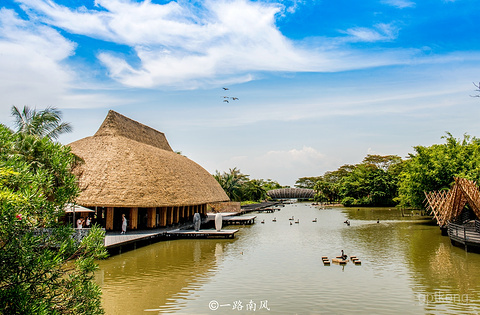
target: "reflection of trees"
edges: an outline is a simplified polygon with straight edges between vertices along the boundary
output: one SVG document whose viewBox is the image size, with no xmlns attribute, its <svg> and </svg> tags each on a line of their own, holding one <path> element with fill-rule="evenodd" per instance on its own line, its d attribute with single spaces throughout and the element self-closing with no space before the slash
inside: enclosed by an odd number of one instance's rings
<svg viewBox="0 0 480 315">
<path fill-rule="evenodd" d="M 208 275 L 216 269 L 218 260 L 223 256 L 223 247 L 229 242 L 206 240 L 178 240 L 161 242 L 120 255 L 112 257 L 105 261 L 100 262 L 100 270 L 97 276 L 97 282 L 101 284 L 103 295 L 103 304 L 107 314 L 128 313 L 128 309 L 134 312 L 140 312 L 146 309 L 156 309 L 168 303 L 168 301 L 187 294 L 192 288 L 208 280 Z"/>
<path fill-rule="evenodd" d="M 462 249 L 452 246 L 448 237 L 442 236 L 438 226 L 432 225 L 431 220 L 397 221 L 398 210 L 391 210 L 393 221 L 386 221 L 388 209 L 379 212 L 366 210 L 348 209 L 345 213 L 350 220 L 359 220 L 349 228 L 342 231 L 342 238 L 356 245 L 356 254 L 361 253 L 369 258 L 369 263 L 381 268 L 377 270 L 386 271 L 391 268 L 406 268 L 412 282 L 412 286 L 415 302 L 422 303 L 418 298 L 427 296 L 431 299 L 438 299 L 425 306 L 427 312 L 459 313 L 459 309 L 464 312 L 473 307 L 476 311 L 480 310 L 479 298 L 480 290 L 480 254 L 468 253 Z M 456 302 L 447 300 L 447 295 L 456 295 Z M 376 216 L 380 218 L 381 224 L 367 222 L 376 220 Z M 468 295 L 468 302 L 460 299 Z M 437 300 L 442 296 L 445 300 Z M 383 214 L 385 221 L 381 222 Z"/>
<path fill-rule="evenodd" d="M 467 294 L 480 289 L 479 285 L 480 281 L 480 269 L 477 267 L 480 262 L 480 255 L 466 252 L 462 249 L 458 248 L 452 246 L 448 237 L 441 235 L 437 228 L 417 230 L 410 236 L 409 249 L 409 257 L 410 264 L 416 276 L 414 279 L 418 282 L 419 286 L 423 288 L 428 292 L 434 292 L 441 289 L 449 288 L 451 294 Z"/>
</svg>

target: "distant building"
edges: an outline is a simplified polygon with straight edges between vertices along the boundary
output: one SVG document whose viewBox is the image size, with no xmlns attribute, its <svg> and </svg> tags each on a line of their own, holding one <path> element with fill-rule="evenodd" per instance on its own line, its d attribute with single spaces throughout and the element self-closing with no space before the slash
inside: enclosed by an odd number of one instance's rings
<svg viewBox="0 0 480 315">
<path fill-rule="evenodd" d="M 109 111 L 108 115 L 94 136 L 79 140 L 70 144 L 73 153 L 85 161 L 73 171 L 78 176 L 81 192 L 75 203 L 95 211 L 96 221 L 109 230 L 120 230 L 122 213 L 126 215 L 128 222 L 128 229 L 152 228 L 171 225 L 191 220 L 195 212 L 205 215 L 207 210 L 207 204 L 228 201 L 228 197 L 213 176 L 196 163 L 172 150 L 164 134 L 140 123 L 130 119 L 114 111 Z"/>
</svg>

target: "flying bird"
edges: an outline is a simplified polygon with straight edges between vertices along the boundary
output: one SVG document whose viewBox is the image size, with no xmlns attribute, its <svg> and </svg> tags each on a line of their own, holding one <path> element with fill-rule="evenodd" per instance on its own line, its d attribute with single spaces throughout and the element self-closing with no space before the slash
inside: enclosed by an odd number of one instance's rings
<svg viewBox="0 0 480 315">
<path fill-rule="evenodd" d="M 225 102 L 229 103 L 229 101 L 225 99 L 225 100 L 222 101 Z"/>
<path fill-rule="evenodd" d="M 240 98 L 235 97 L 232 97 L 232 100 L 238 100 Z"/>
<path fill-rule="evenodd" d="M 223 90 L 229 90 L 229 88 L 223 87 Z"/>
</svg>

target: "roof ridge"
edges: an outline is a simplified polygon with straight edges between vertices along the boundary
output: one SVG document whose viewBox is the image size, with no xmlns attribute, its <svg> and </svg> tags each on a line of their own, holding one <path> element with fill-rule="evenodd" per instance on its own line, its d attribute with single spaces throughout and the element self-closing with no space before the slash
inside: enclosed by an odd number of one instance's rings
<svg viewBox="0 0 480 315">
<path fill-rule="evenodd" d="M 166 138 L 165 134 L 161 132 L 143 124 L 118 113 L 112 110 L 109 110 L 108 114 L 100 127 L 94 135 L 94 137 L 105 136 L 122 136 L 129 139 L 149 145 L 168 151 L 174 152 L 173 151 Z"/>
</svg>

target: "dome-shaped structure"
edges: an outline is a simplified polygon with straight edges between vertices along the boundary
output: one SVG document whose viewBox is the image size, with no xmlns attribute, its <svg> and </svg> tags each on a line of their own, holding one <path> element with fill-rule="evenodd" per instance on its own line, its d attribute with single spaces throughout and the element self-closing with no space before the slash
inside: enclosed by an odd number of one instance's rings
<svg viewBox="0 0 480 315">
<path fill-rule="evenodd" d="M 164 134 L 149 127 L 132 120 L 113 111 L 110 111 L 102 125 L 94 136 L 79 140 L 70 144 L 73 153 L 85 161 L 74 170 L 78 177 L 81 190 L 80 196 L 76 200 L 77 204 L 87 207 L 105 207 L 110 208 L 113 216 L 113 208 L 129 208 L 138 209 L 129 214 L 140 220 L 138 208 L 148 208 L 150 212 L 149 227 L 168 224 L 168 211 L 173 212 L 172 223 L 180 222 L 185 207 L 200 206 L 194 209 L 198 212 L 205 212 L 207 203 L 229 201 L 228 197 L 213 176 L 199 165 L 187 158 L 173 151 L 167 141 Z M 166 222 L 155 222 L 157 212 L 163 218 L 162 208 L 167 216 Z M 107 214 L 107 230 L 109 219 Z"/>
</svg>

